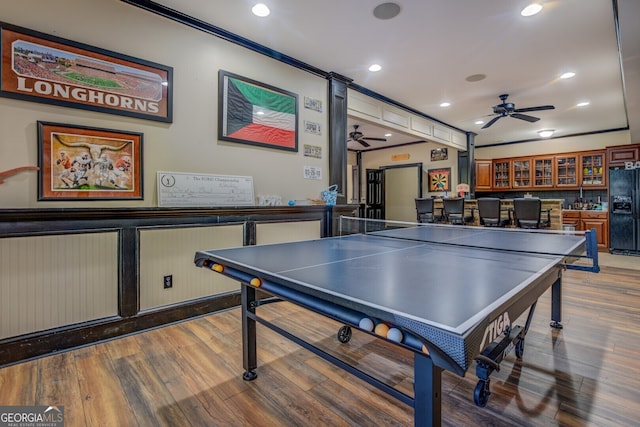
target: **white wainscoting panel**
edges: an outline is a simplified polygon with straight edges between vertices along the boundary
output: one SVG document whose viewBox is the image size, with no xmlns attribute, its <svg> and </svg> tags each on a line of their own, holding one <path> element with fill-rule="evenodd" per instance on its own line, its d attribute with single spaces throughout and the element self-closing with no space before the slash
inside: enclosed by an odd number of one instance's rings
<svg viewBox="0 0 640 427">
<path fill-rule="evenodd" d="M 0 238 L 0 339 L 112 316 L 118 313 L 118 232 L 107 232 L 48 236 L 5 238 Z"/>
<path fill-rule="evenodd" d="M 195 251 L 243 246 L 243 225 L 225 225 L 223 226 L 208 226 L 181 228 L 140 229 L 140 310 L 146 310 L 199 298 L 223 293 L 239 289 L 240 283 L 207 269 L 195 267 L 194 261 Z M 164 276 L 172 276 L 173 288 L 164 289 Z"/>
<path fill-rule="evenodd" d="M 302 221 L 300 222 L 274 223 L 265 223 L 256 225 L 256 233 L 257 237 L 256 242 L 259 245 L 263 244 L 278 243 L 317 239 L 321 237 L 321 221 Z"/>
</svg>

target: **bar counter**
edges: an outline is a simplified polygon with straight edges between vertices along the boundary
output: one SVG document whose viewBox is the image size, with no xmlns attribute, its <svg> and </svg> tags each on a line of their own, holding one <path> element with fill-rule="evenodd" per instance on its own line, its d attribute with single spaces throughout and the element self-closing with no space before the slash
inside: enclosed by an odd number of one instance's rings
<svg viewBox="0 0 640 427">
<path fill-rule="evenodd" d="M 542 205 L 543 215 L 546 215 L 545 211 L 550 208 L 551 224 L 550 229 L 557 230 L 562 230 L 563 226 L 562 215 L 562 211 L 564 199 L 541 199 Z M 468 210 L 473 209 L 474 215 L 474 221 L 472 225 L 480 226 L 476 199 L 465 199 L 465 209 Z M 505 218 L 507 214 L 506 211 L 513 208 L 513 199 L 501 199 L 501 205 L 503 210 L 505 210 Z M 437 213 L 442 210 L 442 199 L 435 199 L 434 205 Z"/>
</svg>

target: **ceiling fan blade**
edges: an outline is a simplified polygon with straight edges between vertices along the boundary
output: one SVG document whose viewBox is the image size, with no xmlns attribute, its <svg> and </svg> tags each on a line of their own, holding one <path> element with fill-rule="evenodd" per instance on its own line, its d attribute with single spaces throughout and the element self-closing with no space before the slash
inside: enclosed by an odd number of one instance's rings
<svg viewBox="0 0 640 427">
<path fill-rule="evenodd" d="M 541 119 L 532 116 L 516 113 L 514 113 L 510 115 L 512 117 L 530 122 L 536 122 Z"/>
<path fill-rule="evenodd" d="M 498 120 L 502 117 L 504 116 L 500 115 L 495 117 L 494 118 L 484 125 L 481 129 L 485 129 L 489 127 L 495 123 Z"/>
<path fill-rule="evenodd" d="M 385 142 L 388 140 L 384 138 L 366 137 L 362 137 L 361 140 L 376 141 L 380 141 Z"/>
<path fill-rule="evenodd" d="M 361 138 L 362 139 L 358 139 L 357 142 L 358 142 L 365 147 L 370 147 L 370 144 L 369 144 Z"/>
<path fill-rule="evenodd" d="M 513 111 L 517 113 L 522 112 L 531 112 L 536 111 L 551 110 L 556 108 L 552 105 L 543 105 L 545 106 L 530 107 L 526 108 L 514 109 Z"/>
</svg>

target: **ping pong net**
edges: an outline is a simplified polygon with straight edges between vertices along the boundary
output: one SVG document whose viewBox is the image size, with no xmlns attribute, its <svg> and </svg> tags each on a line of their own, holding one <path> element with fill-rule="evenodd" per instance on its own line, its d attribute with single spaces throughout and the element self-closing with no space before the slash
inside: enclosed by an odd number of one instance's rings
<svg viewBox="0 0 640 427">
<path fill-rule="evenodd" d="M 353 234 L 365 234 L 382 239 L 397 239 L 433 245 L 442 245 L 505 252 L 529 254 L 533 256 L 563 257 L 568 268 L 598 272 L 597 245 L 595 230 L 585 231 L 541 230 L 489 227 L 482 227 L 397 221 L 341 216 L 339 220 L 339 236 L 347 236 Z"/>
</svg>

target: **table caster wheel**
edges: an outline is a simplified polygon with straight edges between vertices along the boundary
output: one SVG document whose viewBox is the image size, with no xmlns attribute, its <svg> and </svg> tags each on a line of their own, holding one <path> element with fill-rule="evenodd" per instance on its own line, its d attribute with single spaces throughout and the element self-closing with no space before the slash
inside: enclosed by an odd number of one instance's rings
<svg viewBox="0 0 640 427">
<path fill-rule="evenodd" d="M 522 359 L 522 358 L 524 351 L 524 339 L 520 339 L 515 346 L 515 354 L 518 359 Z"/>
<path fill-rule="evenodd" d="M 248 381 L 253 381 L 256 377 L 257 379 L 257 373 L 252 371 L 246 371 L 243 375 L 243 380 Z"/>
<path fill-rule="evenodd" d="M 347 326 L 342 326 L 339 330 L 337 336 L 338 340 L 342 343 L 346 343 L 349 342 L 352 336 L 352 331 L 351 327 Z"/>
<path fill-rule="evenodd" d="M 553 321 L 550 323 L 550 327 L 557 329 L 563 329 L 563 325 L 559 322 L 557 321 Z"/>
<path fill-rule="evenodd" d="M 474 400 L 475 404 L 479 407 L 485 407 L 489 399 L 490 393 L 491 395 L 490 388 L 490 380 L 480 380 L 475 388 L 474 393 Z"/>
</svg>

